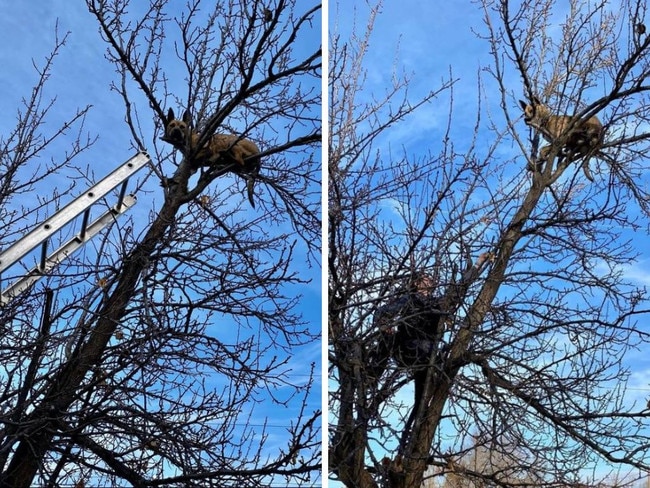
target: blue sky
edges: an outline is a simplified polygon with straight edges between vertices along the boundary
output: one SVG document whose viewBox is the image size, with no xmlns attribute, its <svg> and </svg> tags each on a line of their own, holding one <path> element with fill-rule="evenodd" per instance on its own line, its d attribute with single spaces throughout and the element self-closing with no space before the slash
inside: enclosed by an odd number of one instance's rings
<svg viewBox="0 0 650 488">
<path fill-rule="evenodd" d="M 480 94 L 484 121 L 488 115 L 497 123 L 503 122 L 503 115 L 499 106 L 500 98 L 489 75 L 482 69 L 492 63 L 488 42 L 476 36 L 486 33 L 482 12 L 476 2 L 423 2 L 412 0 L 393 2 L 385 0 L 376 21 L 365 61 L 368 75 L 364 87 L 368 99 L 372 93 L 380 100 L 391 82 L 394 71 L 409 76 L 408 95 L 411 100 L 417 100 L 438 87 L 450 77 L 457 79 L 453 92 L 454 106 L 454 118 L 452 134 L 456 150 L 461 153 L 469 141 L 462 134 L 474 126 Z M 449 104 L 449 94 L 444 94 L 419 109 L 398 127 L 389 130 L 378 142 L 377 147 L 384 155 L 390 151 L 399 158 L 404 154 L 409 157 L 420 158 L 439 151 L 447 120 Z M 645 350 L 631 350 L 624 360 L 631 370 L 625 402 L 643 406 L 650 395 L 650 359 Z M 332 29 L 337 26 L 342 37 L 349 34 L 354 23 L 360 36 L 366 24 L 368 11 L 367 3 L 362 0 L 332 3 L 329 22 Z M 634 233 L 631 229 L 621 229 L 624 238 L 632 239 L 639 256 L 636 264 L 620 271 L 631 282 L 639 286 L 650 286 L 650 240 L 645 229 Z M 505 73 L 511 87 L 509 111 L 512 117 L 518 115 L 517 98 L 525 98 L 521 79 L 511 65 Z M 517 152 L 518 148 L 508 143 L 498 150 L 509 155 Z M 479 140 L 477 152 L 490 146 L 493 140 Z M 410 403 L 412 396 L 411 390 L 403 392 L 404 403 Z M 640 317 L 638 326 L 647 330 L 647 317 Z M 523 132 L 525 131 L 523 120 L 518 120 Z"/>
<path fill-rule="evenodd" d="M 6 37 L 5 47 L 0 53 L 0 59 L 7 68 L 0 78 L 0 88 L 3 94 L 4 113 L 13 116 L 20 98 L 29 96 L 29 90 L 38 77 L 33 65 L 42 66 L 55 41 L 57 24 L 60 39 L 70 30 L 66 46 L 55 60 L 54 70 L 47 93 L 50 97 L 56 97 L 56 109 L 53 113 L 52 125 L 74 113 L 75 109 L 89 104 L 95 107 L 88 118 L 88 129 L 95 133 L 101 133 L 100 146 L 95 150 L 97 154 L 105 153 L 106 148 L 112 149 L 109 153 L 94 163 L 99 166 L 104 165 L 108 168 L 127 159 L 132 153 L 128 146 L 122 121 L 122 113 L 116 105 L 118 101 L 117 95 L 108 91 L 107 81 L 113 78 L 114 71 L 104 58 L 104 44 L 98 41 L 98 32 L 92 18 L 82 2 L 54 1 L 50 2 L 22 2 L 16 3 L 0 2 L 0 9 L 4 14 L 1 21 Z M 5 116 L 1 122 L 4 129 L 13 125 L 13 118 Z"/>
<path fill-rule="evenodd" d="M 37 195 L 47 195 L 70 184 L 70 177 L 88 171 L 86 182 L 79 182 L 72 194 L 78 194 L 136 153 L 130 146 L 131 135 L 124 121 L 124 106 L 119 94 L 110 90 L 110 82 L 118 80 L 113 66 L 103 57 L 107 46 L 100 38 L 96 21 L 83 2 L 66 0 L 11 2 L 0 0 L 0 29 L 3 33 L 3 48 L 0 53 L 3 69 L 0 75 L 0 91 L 3 95 L 2 106 L 4 115 L 0 120 L 0 137 L 14 128 L 21 100 L 28 97 L 38 77 L 35 67 L 43 68 L 46 56 L 52 51 L 57 33 L 60 40 L 70 31 L 66 44 L 55 59 L 52 72 L 45 93 L 45 100 L 56 99 L 43 131 L 47 133 L 72 116 L 78 108 L 93 105 L 85 120 L 85 130 L 98 139 L 94 146 L 74 162 L 76 168 L 50 177 L 35 189 L 33 198 L 20 203 L 27 208 L 35 206 Z M 309 284 L 291 287 L 285 290 L 288 295 L 302 294 L 297 309 L 314 333 L 320 331 L 321 313 L 321 278 L 318 263 L 306 266 L 306 248 L 299 243 L 294 254 L 295 266 L 303 278 L 312 280 Z M 152 211 L 159 209 L 163 201 L 162 187 L 153 178 L 146 182 L 137 204 L 128 213 L 135 225 L 144 228 Z M 293 384 L 302 385 L 306 382 L 310 363 L 320 366 L 321 344 L 317 342 L 296 349 L 287 364 Z M 294 416 L 282 408 L 265 412 L 265 407 L 257 406 L 255 419 L 262 423 L 261 415 L 268 416 L 270 436 L 283 446 L 286 428 Z M 69 139 L 65 137 L 54 144 L 37 160 L 32 161 L 28 172 L 52 159 L 56 161 L 68 146 Z M 321 409 L 320 374 L 312 389 L 307 411 Z M 320 25 L 314 25 L 304 49 L 311 52 L 321 44 Z M 140 113 L 150 119 L 148 103 L 135 96 Z M 181 90 L 184 75 L 179 73 L 178 79 L 169 79 L 170 86 Z M 145 134 L 145 143 L 150 144 L 155 135 L 152 130 Z M 230 337 L 233 324 L 228 324 L 223 333 Z M 140 182 L 145 174 L 144 170 L 137 175 Z M 279 227 L 268 232 L 280 232 L 283 228 Z M 314 107 L 315 112 L 320 113 L 320 107 Z M 218 180 L 215 185 L 228 183 Z M 211 330 L 218 336 L 215 325 Z M 249 333 L 257 333 L 254 326 Z M 73 129 L 69 136 L 77 135 Z M 174 168 L 166 168 L 170 174 Z M 145 131 L 149 122 L 144 122 Z"/>
</svg>

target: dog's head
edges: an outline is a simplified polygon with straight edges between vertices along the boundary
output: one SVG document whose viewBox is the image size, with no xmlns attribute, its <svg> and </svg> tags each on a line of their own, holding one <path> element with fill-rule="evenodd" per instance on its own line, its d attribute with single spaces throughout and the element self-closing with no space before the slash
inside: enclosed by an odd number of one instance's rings
<svg viewBox="0 0 650 488">
<path fill-rule="evenodd" d="M 172 108 L 168 109 L 164 140 L 175 145 L 185 145 L 187 141 L 187 138 L 190 132 L 189 128 L 190 120 L 189 110 L 184 112 L 182 120 L 176 119 Z"/>
<path fill-rule="evenodd" d="M 543 119 L 548 118 L 550 111 L 546 105 L 542 104 L 535 96 L 530 104 L 521 100 L 519 101 L 524 113 L 524 122 L 528 125 L 530 125 L 534 127 L 536 123 L 538 123 Z"/>
</svg>

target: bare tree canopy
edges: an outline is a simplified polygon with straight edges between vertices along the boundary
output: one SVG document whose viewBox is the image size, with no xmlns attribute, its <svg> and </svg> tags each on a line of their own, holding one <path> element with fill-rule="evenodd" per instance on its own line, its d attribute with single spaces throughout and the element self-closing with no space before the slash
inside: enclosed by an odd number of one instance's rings
<svg viewBox="0 0 650 488">
<path fill-rule="evenodd" d="M 330 33 L 329 124 L 328 295 L 330 386 L 329 478 L 349 487 L 488 486 L 569 486 L 597 484 L 609 469 L 638 476 L 650 470 L 650 411 L 644 401 L 629 402 L 629 355 L 648 346 L 648 292 L 625 271 L 636 268 L 650 229 L 648 182 L 650 36 L 645 33 L 646 2 L 484 0 L 445 8 L 459 12 L 450 20 L 435 7 L 435 16 L 425 15 L 414 2 L 401 3 L 390 25 L 423 24 L 431 35 L 411 77 L 400 74 L 400 50 L 409 50 L 406 30 L 391 75 L 392 85 L 373 93 L 366 88 L 380 70 L 367 60 L 382 33 L 373 31 L 383 8 L 381 2 L 354 12 L 367 11 L 369 21 L 348 31 L 335 25 Z M 444 72 L 422 71 L 444 56 L 456 38 L 439 39 L 434 34 L 442 22 L 456 32 L 470 32 L 491 57 L 482 59 L 478 80 L 458 79 L 459 56 L 450 52 Z M 431 91 L 414 99 L 409 91 L 415 80 L 428 79 Z M 417 154 L 412 145 L 399 156 L 396 151 L 419 136 L 426 139 Z M 423 129 L 409 122 L 417 112 L 419 123 L 431 123 Z M 381 59 L 392 59 L 382 43 Z"/>
<path fill-rule="evenodd" d="M 321 93 L 320 3 L 288 0 L 208 2 L 89 0 L 65 6 L 66 12 L 51 12 L 49 4 L 34 6 L 23 29 L 35 29 L 40 46 L 47 30 L 52 43 L 43 62 L 42 52 L 30 52 L 33 87 L 14 85 L 22 93 L 8 97 L 17 109 L 6 108 L 0 138 L 0 213 L 3 250 L 137 151 L 147 151 L 152 163 L 129 182 L 139 204 L 28 290 L 0 307 L 0 486 L 225 486 L 314 485 L 320 483 L 320 317 L 303 304 L 320 303 L 320 185 Z M 192 115 L 184 133 L 178 139 L 168 139 L 169 110 Z M 1 277 L 3 286 L 25 272 L 28 264 L 14 266 Z M 82 77 L 88 55 L 105 80 Z M 67 228 L 53 238 L 52 247 L 79 231 Z M 66 58 L 68 43 L 78 50 Z M 241 146 L 255 149 L 238 157 Z M 17 18 L 27 10 L 17 5 Z M 77 28 L 85 44 L 75 39 Z"/>
</svg>

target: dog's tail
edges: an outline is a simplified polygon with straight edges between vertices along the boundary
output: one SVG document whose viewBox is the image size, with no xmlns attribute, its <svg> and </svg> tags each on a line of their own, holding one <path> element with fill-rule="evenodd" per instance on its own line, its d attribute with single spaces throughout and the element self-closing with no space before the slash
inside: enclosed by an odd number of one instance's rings
<svg viewBox="0 0 650 488">
<path fill-rule="evenodd" d="M 593 183 L 595 181 L 589 167 L 589 157 L 585 157 L 583 160 L 582 165 L 582 169 L 585 176 L 589 181 Z"/>
<path fill-rule="evenodd" d="M 249 173 L 241 175 L 246 178 L 246 184 L 248 199 L 252 207 L 255 208 L 254 195 L 254 189 L 255 181 L 259 174 L 261 163 L 259 156 L 258 155 L 257 159 L 253 159 L 253 165 L 252 169 Z"/>
<path fill-rule="evenodd" d="M 246 184 L 248 196 L 249 201 L 252 207 L 255 208 L 254 195 L 254 188 L 255 180 L 254 176 L 250 175 L 247 178 L 247 182 Z"/>
</svg>

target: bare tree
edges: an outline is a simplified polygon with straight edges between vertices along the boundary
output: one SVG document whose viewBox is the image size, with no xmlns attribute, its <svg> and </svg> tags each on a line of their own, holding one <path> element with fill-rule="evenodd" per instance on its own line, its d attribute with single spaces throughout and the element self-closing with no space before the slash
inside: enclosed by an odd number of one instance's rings
<svg viewBox="0 0 650 488">
<path fill-rule="evenodd" d="M 333 36 L 330 49 L 329 232 L 329 327 L 330 375 L 335 386 L 330 393 L 330 475 L 351 487 L 415 487 L 427 477 L 457 473 L 474 444 L 470 436 L 479 436 L 493 456 L 512 461 L 507 470 L 464 469 L 463 476 L 477 484 L 566 486 L 580 482 L 584 469 L 597 463 L 647 471 L 650 436 L 643 424 L 650 411 L 625 402 L 625 353 L 648 342 L 648 333 L 635 322 L 638 314 L 647 314 L 647 292 L 625 279 L 623 269 L 634 264 L 638 253 L 619 229 L 648 229 L 648 195 L 646 191 L 648 86 L 645 81 L 650 65 L 650 38 L 640 31 L 646 9 L 642 2 L 568 2 L 568 9 L 556 2 L 484 1 L 485 37 L 493 54 L 474 123 L 474 131 L 457 144 L 453 139 L 453 83 L 446 88 L 451 105 L 447 128 L 433 138 L 428 156 L 396 159 L 379 151 L 378 143 L 419 104 L 408 101 L 406 80 L 372 105 L 361 105 L 363 61 L 372 27 L 346 40 Z M 523 119 L 519 98 L 529 105 L 543 106 L 552 117 L 563 115 L 564 130 L 556 132 Z M 585 147 L 582 123 L 594 115 L 604 124 L 604 135 Z M 501 107 L 501 115 L 484 124 L 481 106 Z M 404 408 L 402 386 L 415 382 L 415 395 Z M 425 293 L 412 288 L 423 278 L 434 285 Z"/>
<path fill-rule="evenodd" d="M 110 86 L 122 98 L 134 149 L 148 151 L 153 162 L 140 184 L 154 181 L 164 201 L 144 226 L 130 219 L 115 224 L 81 254 L 68 260 L 44 281 L 2 308 L 3 328 L 0 351 L 3 362 L 0 423 L 0 487 L 57 486 L 74 483 L 119 486 L 260 486 L 278 482 L 316 484 L 320 471 L 320 408 L 311 406 L 315 369 L 296 371 L 290 357 L 318 341 L 320 326 L 306 322 L 297 311 L 298 285 L 306 284 L 305 263 L 318 267 L 320 191 L 319 187 L 320 91 L 319 4 L 279 0 L 271 2 L 188 2 L 181 8 L 169 1 L 153 1 L 143 5 L 126 0 L 86 1 L 118 75 Z M 54 166 L 36 172 L 28 165 L 41 147 L 68 135 L 88 109 L 81 110 L 54 135 L 42 135 L 38 129 L 50 106 L 42 107 L 38 96 L 52 67 L 49 62 L 14 133 L 2 141 L 2 199 L 13 212 L 4 213 L 2 244 L 11 243 L 21 232 L 22 213 L 9 203 L 36 182 L 65 167 L 93 141 L 78 136 Z M 255 211 L 249 213 L 240 177 L 229 164 L 198 165 L 196 151 L 179 150 L 162 141 L 168 108 L 193 113 L 193 128 L 206 144 L 216 131 L 256 141 L 261 151 L 262 166 L 255 182 Z M 53 197 L 26 212 L 51 212 Z M 274 429 L 277 418 L 285 418 L 281 437 Z"/>
</svg>

